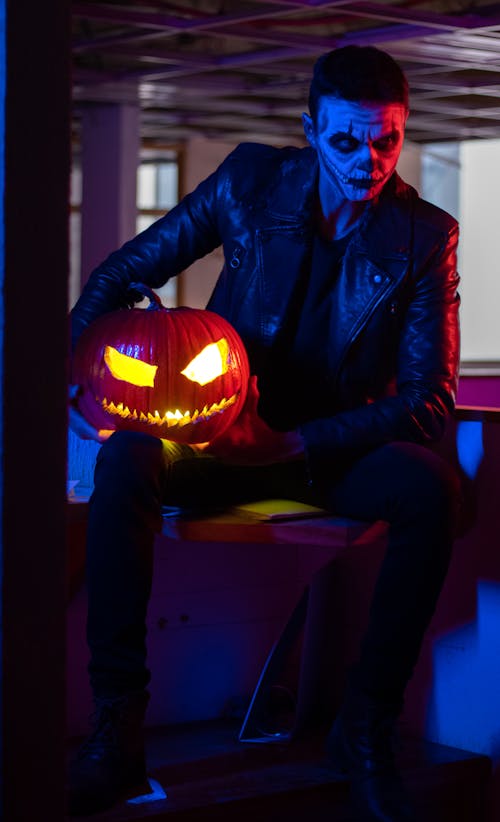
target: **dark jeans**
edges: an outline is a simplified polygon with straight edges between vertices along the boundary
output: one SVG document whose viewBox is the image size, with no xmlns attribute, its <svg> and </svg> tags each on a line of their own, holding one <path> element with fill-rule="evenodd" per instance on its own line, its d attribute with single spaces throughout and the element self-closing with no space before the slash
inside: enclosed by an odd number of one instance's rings
<svg viewBox="0 0 500 822">
<path fill-rule="evenodd" d="M 161 504 L 197 507 L 229 505 L 244 500 L 279 497 L 325 504 L 338 515 L 366 521 L 385 520 L 390 524 L 388 545 L 371 604 L 370 618 L 360 652 L 357 674 L 363 690 L 384 699 L 399 700 L 416 663 L 424 634 L 432 616 L 450 560 L 460 494 L 458 477 L 443 459 L 422 446 L 400 442 L 383 446 L 362 457 L 327 484 L 320 498 L 308 487 L 302 461 L 259 467 L 228 466 L 210 457 L 193 457 L 173 461 L 160 440 L 146 435 L 120 432 L 113 435 L 100 449 L 96 467 L 94 492 L 90 502 L 87 555 L 88 613 L 87 637 L 91 655 L 89 671 L 95 696 L 112 696 L 146 687 L 150 677 L 146 661 L 146 615 L 151 586 L 154 534 L 161 529 Z"/>
</svg>

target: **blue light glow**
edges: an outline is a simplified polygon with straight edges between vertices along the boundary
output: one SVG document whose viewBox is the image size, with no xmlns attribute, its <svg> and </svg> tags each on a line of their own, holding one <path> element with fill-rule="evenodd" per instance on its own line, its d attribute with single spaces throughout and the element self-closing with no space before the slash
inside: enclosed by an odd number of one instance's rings
<svg viewBox="0 0 500 822">
<path fill-rule="evenodd" d="M 434 646 L 434 668 L 433 687 L 427 721 L 426 737 L 432 741 L 488 755 L 495 759 L 500 757 L 500 715 L 498 701 L 500 690 L 500 583 L 483 581 L 478 583 L 477 598 L 477 620 L 439 639 Z"/>
<path fill-rule="evenodd" d="M 456 436 L 456 442 L 458 457 L 461 466 L 465 473 L 470 479 L 474 479 L 484 456 L 483 439 L 483 425 L 482 421 L 459 421 L 457 425 Z"/>
<path fill-rule="evenodd" d="M 151 793 L 144 794 L 127 800 L 127 804 L 138 805 L 157 801 L 167 799 L 167 795 L 158 781 L 148 777 L 148 781 L 151 789 Z"/>
</svg>

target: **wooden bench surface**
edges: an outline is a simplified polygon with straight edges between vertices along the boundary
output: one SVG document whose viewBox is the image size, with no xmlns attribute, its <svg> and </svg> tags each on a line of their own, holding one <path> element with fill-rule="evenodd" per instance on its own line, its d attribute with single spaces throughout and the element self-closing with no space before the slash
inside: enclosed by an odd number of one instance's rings
<svg viewBox="0 0 500 822">
<path fill-rule="evenodd" d="M 165 517 L 163 521 L 162 535 L 172 539 L 197 542 L 215 542 L 280 543 L 306 544 L 330 546 L 340 544 L 345 547 L 351 544 L 362 544 L 379 537 L 385 533 L 387 526 L 384 522 L 366 523 L 327 514 L 325 516 L 284 520 L 256 520 L 227 512 L 218 514 L 201 516 L 183 516 Z"/>
<path fill-rule="evenodd" d="M 182 513 L 166 515 L 163 519 L 162 535 L 170 539 L 197 542 L 223 542 L 315 544 L 329 546 L 337 542 L 345 546 L 351 544 L 363 544 L 381 536 L 387 531 L 387 525 L 383 522 L 363 522 L 326 513 L 322 516 L 309 516 L 275 520 L 271 518 L 260 520 L 243 514 L 227 511 L 218 513 Z M 85 523 L 88 509 L 88 498 L 75 496 L 68 499 L 68 520 L 70 524 Z"/>
</svg>

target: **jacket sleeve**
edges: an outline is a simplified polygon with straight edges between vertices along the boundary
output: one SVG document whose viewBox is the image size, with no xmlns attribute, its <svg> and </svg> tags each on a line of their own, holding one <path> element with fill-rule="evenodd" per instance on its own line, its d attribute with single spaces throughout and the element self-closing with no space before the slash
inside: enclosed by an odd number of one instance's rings
<svg viewBox="0 0 500 822">
<path fill-rule="evenodd" d="M 458 228 L 455 224 L 439 247 L 415 274 L 413 292 L 401 333 L 398 355 L 396 393 L 392 396 L 384 396 L 360 407 L 338 413 L 334 416 L 310 421 L 301 426 L 301 431 L 312 470 L 326 460 L 343 460 L 395 440 L 423 443 L 436 441 L 443 435 L 447 415 L 453 411 L 458 380 L 459 356 L 459 299 L 457 288 L 459 280 L 456 268 L 456 254 L 458 239 Z"/>
<path fill-rule="evenodd" d="M 113 253 L 92 272 L 70 316 L 72 345 L 73 349 L 83 329 L 101 314 L 129 305 L 131 297 L 126 295 L 132 282 L 141 282 L 153 288 L 161 287 L 171 277 L 178 274 L 197 259 L 207 254 L 219 245 L 221 241 L 218 225 L 218 199 L 223 183 L 223 165 L 166 215 Z"/>
</svg>

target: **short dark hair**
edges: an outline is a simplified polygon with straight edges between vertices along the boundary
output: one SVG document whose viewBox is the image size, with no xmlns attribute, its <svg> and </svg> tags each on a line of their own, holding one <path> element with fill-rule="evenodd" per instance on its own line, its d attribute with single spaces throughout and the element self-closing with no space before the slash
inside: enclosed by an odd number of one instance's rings
<svg viewBox="0 0 500 822">
<path fill-rule="evenodd" d="M 336 97 L 351 101 L 402 103 L 408 110 L 409 100 L 408 83 L 403 71 L 397 62 L 387 53 L 372 46 L 349 45 L 334 50 L 320 56 L 315 63 L 310 88 L 308 105 L 311 117 L 316 120 L 320 98 L 325 96 Z"/>
</svg>

